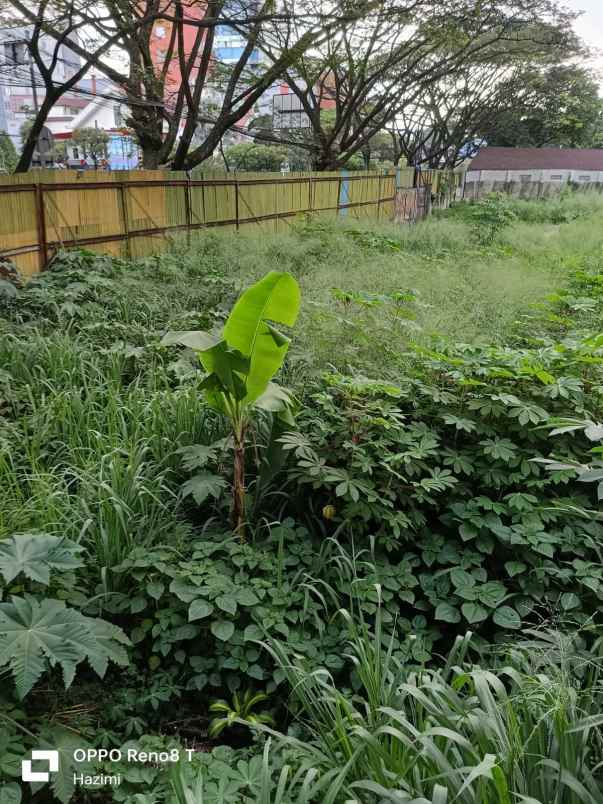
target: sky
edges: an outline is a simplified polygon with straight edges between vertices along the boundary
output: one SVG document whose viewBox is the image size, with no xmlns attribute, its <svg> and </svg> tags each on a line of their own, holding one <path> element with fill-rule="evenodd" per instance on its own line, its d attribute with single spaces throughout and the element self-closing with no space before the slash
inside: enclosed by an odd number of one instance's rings
<svg viewBox="0 0 603 804">
<path fill-rule="evenodd" d="M 593 60 L 592 66 L 601 72 L 601 85 L 603 89 L 603 0 L 567 0 L 562 4 L 574 11 L 584 11 L 583 15 L 575 22 L 575 28 L 577 32 L 585 42 L 592 47 L 600 51 Z"/>
</svg>

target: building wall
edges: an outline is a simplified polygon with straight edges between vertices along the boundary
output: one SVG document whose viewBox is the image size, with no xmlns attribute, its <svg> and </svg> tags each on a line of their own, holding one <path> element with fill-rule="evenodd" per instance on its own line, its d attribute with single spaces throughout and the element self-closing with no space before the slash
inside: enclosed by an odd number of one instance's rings
<svg viewBox="0 0 603 804">
<path fill-rule="evenodd" d="M 30 63 L 31 59 L 26 44 L 30 38 L 33 29 L 29 26 L 17 28 L 0 29 L 0 68 L 3 76 L 9 80 L 10 86 L 4 87 L 4 105 L 0 95 L 0 106 L 3 105 L 6 121 L 4 128 L 11 138 L 18 151 L 21 147 L 20 128 L 28 117 L 26 110 L 32 110 L 35 105 L 32 86 Z M 59 50 L 59 56 L 53 75 L 58 84 L 71 77 L 80 67 L 80 59 L 68 48 L 61 46 Z M 53 38 L 42 35 L 39 46 L 42 57 L 46 64 L 50 64 L 55 47 Z M 33 72 L 39 104 L 43 101 L 45 95 L 44 84 L 35 65 Z"/>
<path fill-rule="evenodd" d="M 169 46 L 172 30 L 172 26 L 169 21 L 161 20 L 154 24 L 150 42 L 151 58 L 157 74 L 161 71 L 165 63 L 165 57 Z M 184 3 L 184 20 L 183 33 L 185 54 L 191 53 L 198 31 L 198 27 L 192 24 L 186 25 L 187 19 L 193 22 L 202 20 L 206 11 L 205 3 Z M 182 77 L 178 57 L 178 50 L 176 44 L 167 72 L 165 86 L 165 99 L 168 103 L 179 91 L 182 81 Z M 164 0 L 164 7 L 169 10 L 170 0 Z M 191 77 L 194 81 L 194 70 Z M 202 44 L 198 53 L 202 52 Z"/>
<path fill-rule="evenodd" d="M 502 191 L 521 196 L 528 197 L 553 194 L 564 187 L 570 182 L 574 184 L 588 186 L 594 185 L 603 187 L 603 171 L 558 169 L 550 170 L 494 170 L 468 171 L 465 180 L 465 198 L 474 198 L 481 197 L 491 192 Z"/>
</svg>

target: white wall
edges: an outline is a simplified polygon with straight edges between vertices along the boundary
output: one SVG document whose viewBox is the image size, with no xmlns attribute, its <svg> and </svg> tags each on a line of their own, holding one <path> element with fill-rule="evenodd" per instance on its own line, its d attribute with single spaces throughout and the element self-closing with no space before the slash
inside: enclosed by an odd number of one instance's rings
<svg viewBox="0 0 603 804">
<path fill-rule="evenodd" d="M 569 181 L 580 183 L 592 182 L 603 183 L 603 171 L 573 170 L 562 169 L 544 170 L 497 170 L 467 171 L 466 182 L 480 181 L 485 182 L 518 182 L 525 181 L 563 184 Z"/>
</svg>

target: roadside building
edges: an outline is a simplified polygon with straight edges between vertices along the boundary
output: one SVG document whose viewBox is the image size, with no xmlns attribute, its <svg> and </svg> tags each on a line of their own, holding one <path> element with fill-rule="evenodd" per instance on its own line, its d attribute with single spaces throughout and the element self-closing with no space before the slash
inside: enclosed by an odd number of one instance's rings
<svg viewBox="0 0 603 804">
<path fill-rule="evenodd" d="M 539 197 L 553 194 L 569 184 L 601 189 L 603 185 L 603 149 L 535 148 L 483 147 L 470 163 L 466 175 L 464 197 L 469 199 L 481 197 L 491 192 L 501 191 L 524 197 Z"/>
</svg>

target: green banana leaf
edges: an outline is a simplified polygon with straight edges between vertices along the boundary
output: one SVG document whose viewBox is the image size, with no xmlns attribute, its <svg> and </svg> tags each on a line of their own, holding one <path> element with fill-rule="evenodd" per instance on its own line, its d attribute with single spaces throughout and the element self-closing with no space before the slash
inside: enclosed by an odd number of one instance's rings
<svg viewBox="0 0 603 804">
<path fill-rule="evenodd" d="M 241 296 L 233 308 L 224 328 L 223 336 L 229 347 L 250 360 L 249 370 L 245 378 L 246 392 L 245 401 L 248 405 L 253 402 L 265 392 L 269 382 L 282 365 L 290 343 L 289 339 L 268 322 L 273 322 L 293 326 L 298 316 L 300 305 L 300 290 L 297 282 L 289 273 L 271 271 L 261 280 L 246 290 Z"/>
<path fill-rule="evenodd" d="M 163 345 L 181 344 L 195 350 L 207 374 L 203 386 L 209 405 L 223 414 L 227 412 L 224 398 L 225 394 L 246 406 L 254 405 L 275 412 L 287 409 L 291 401 L 287 392 L 269 382 L 282 365 L 291 341 L 270 322 L 293 326 L 298 316 L 300 305 L 300 289 L 295 279 L 288 273 L 271 271 L 262 279 L 246 290 L 237 301 L 225 325 L 222 336 L 196 331 L 167 333 L 162 340 Z"/>
</svg>

